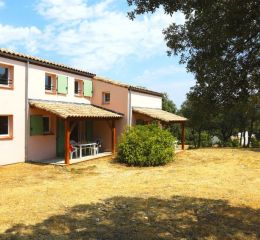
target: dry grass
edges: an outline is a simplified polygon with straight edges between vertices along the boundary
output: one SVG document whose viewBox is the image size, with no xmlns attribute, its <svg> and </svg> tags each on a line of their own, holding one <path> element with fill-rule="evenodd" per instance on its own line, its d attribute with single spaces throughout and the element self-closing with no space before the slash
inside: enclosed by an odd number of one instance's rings
<svg viewBox="0 0 260 240">
<path fill-rule="evenodd" d="M 114 163 L 109 159 L 91 161 L 68 167 L 62 167 L 46 165 L 18 164 L 0 168 L 0 239 L 126 239 L 260 239 L 260 152 L 255 150 L 215 149 L 202 149 L 200 150 L 191 150 L 178 154 L 176 161 L 166 166 L 150 168 L 132 168 Z"/>
</svg>

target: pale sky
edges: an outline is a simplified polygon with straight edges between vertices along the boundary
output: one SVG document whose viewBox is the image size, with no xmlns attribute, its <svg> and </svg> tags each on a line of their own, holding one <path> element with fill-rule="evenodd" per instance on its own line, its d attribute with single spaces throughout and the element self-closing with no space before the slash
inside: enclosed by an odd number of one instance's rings
<svg viewBox="0 0 260 240">
<path fill-rule="evenodd" d="M 21 1 L 13 0 L 0 0 L 0 47 L 6 48 L 73 66 L 79 68 L 119 81 L 139 86 L 143 86 L 156 91 L 167 92 L 170 97 L 179 107 L 184 100 L 189 89 L 195 82 L 193 75 L 187 73 L 184 65 L 179 65 L 177 57 L 168 57 L 166 53 L 167 48 L 161 31 L 172 22 L 183 23 L 185 18 L 179 13 L 172 17 L 165 15 L 162 10 L 153 14 L 138 17 L 135 21 L 128 20 L 127 13 L 130 9 L 126 0 L 91 0 L 25 0 Z"/>
</svg>

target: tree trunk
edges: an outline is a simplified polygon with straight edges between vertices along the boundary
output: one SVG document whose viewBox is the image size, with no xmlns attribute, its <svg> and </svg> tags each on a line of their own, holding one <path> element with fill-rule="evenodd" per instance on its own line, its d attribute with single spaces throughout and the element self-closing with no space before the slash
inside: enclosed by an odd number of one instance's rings
<svg viewBox="0 0 260 240">
<path fill-rule="evenodd" d="M 198 135 L 199 133 L 198 142 L 198 148 L 202 147 L 201 146 L 201 130 L 199 130 Z"/>
<path fill-rule="evenodd" d="M 254 121 L 255 120 L 251 119 L 250 126 L 248 133 L 248 142 L 247 147 L 250 147 L 250 143 L 252 138 L 253 128 Z"/>
<path fill-rule="evenodd" d="M 244 149 L 246 145 L 245 136 L 246 130 L 244 130 L 243 133 L 243 141 L 244 139 L 243 143 L 243 147 Z"/>
<path fill-rule="evenodd" d="M 242 130 L 240 128 L 239 132 L 240 130 L 240 146 L 242 146 Z"/>
<path fill-rule="evenodd" d="M 197 148 L 197 144 L 195 135 L 195 131 L 196 130 L 192 129 L 193 143 L 195 148 Z"/>
</svg>

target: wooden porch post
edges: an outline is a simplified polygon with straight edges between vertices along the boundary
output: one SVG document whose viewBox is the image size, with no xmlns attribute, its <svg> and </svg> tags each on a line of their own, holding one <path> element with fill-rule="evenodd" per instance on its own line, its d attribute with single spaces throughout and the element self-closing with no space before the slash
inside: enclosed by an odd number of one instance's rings
<svg viewBox="0 0 260 240">
<path fill-rule="evenodd" d="M 182 134 L 181 142 L 182 146 L 182 150 L 184 150 L 185 140 L 185 122 L 181 122 Z"/>
<path fill-rule="evenodd" d="M 112 120 L 112 154 L 114 155 L 116 151 L 116 131 L 115 124 L 115 120 Z"/>
<path fill-rule="evenodd" d="M 70 142 L 70 121 L 68 118 L 64 120 L 65 130 L 65 143 L 64 147 L 65 151 L 65 164 L 68 165 L 70 164 L 70 148 L 69 150 Z"/>
</svg>

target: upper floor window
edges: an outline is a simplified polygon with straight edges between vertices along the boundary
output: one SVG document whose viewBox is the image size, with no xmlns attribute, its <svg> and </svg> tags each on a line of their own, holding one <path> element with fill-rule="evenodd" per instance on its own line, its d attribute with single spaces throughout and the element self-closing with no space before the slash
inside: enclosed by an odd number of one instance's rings
<svg viewBox="0 0 260 240">
<path fill-rule="evenodd" d="M 74 83 L 74 94 L 77 96 L 83 96 L 83 82 L 82 80 L 78 80 L 76 79 Z"/>
<path fill-rule="evenodd" d="M 12 119 L 13 119 L 12 115 L 1 115 L 0 118 L 0 140 L 3 139 L 8 139 L 12 138 Z"/>
<path fill-rule="evenodd" d="M 0 87 L 3 88 L 12 88 L 13 86 L 13 66 L 11 66 L 0 64 Z"/>
<path fill-rule="evenodd" d="M 46 73 L 45 76 L 45 92 L 50 93 L 56 93 L 56 77 L 55 75 Z"/>
<path fill-rule="evenodd" d="M 103 104 L 107 104 L 110 103 L 110 92 L 103 92 L 102 95 L 102 100 Z"/>
</svg>

